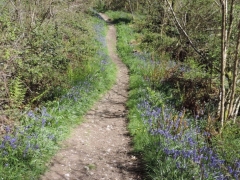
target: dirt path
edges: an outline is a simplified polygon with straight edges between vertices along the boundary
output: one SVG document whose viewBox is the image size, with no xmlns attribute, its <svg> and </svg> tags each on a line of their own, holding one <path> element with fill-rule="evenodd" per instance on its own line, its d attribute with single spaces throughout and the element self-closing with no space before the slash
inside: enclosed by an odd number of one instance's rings
<svg viewBox="0 0 240 180">
<path fill-rule="evenodd" d="M 126 117 L 127 110 L 125 104 L 127 99 L 128 93 L 127 91 L 129 78 L 128 75 L 128 70 L 115 53 L 116 45 L 116 30 L 113 25 L 109 25 L 109 29 L 107 35 L 107 42 L 110 56 L 117 65 L 118 68 L 117 81 L 111 90 L 97 103 L 93 107 L 86 116 L 86 121 L 74 130 L 70 138 L 64 142 L 64 146 L 53 159 L 49 168 L 49 171 L 45 173 L 46 174 L 40 178 L 43 180 L 65 179 L 84 180 L 141 180 L 141 173 L 139 169 L 140 165 L 138 160 L 135 156 L 131 154 L 131 145 L 130 147 L 131 140 L 128 134 L 126 127 L 127 122 Z M 101 14 L 104 20 L 108 19 L 107 15 Z"/>
</svg>

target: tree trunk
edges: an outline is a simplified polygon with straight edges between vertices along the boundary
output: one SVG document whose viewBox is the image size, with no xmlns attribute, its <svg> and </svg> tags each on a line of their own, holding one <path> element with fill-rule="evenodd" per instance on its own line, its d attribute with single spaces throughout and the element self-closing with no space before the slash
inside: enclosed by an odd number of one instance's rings
<svg viewBox="0 0 240 180">
<path fill-rule="evenodd" d="M 235 109 L 233 123 L 235 124 L 236 123 L 236 119 L 239 111 L 240 105 L 240 98 L 238 98 L 236 104 L 236 108 Z"/>
<path fill-rule="evenodd" d="M 228 112 L 229 112 L 228 116 L 229 118 L 233 116 L 233 104 L 235 96 L 236 91 L 236 87 L 238 75 L 239 58 L 238 55 L 239 55 L 240 47 L 240 21 L 239 19 L 238 28 L 238 35 L 236 49 L 234 62 L 233 73 L 232 87 L 231 91 L 230 104 Z"/>
<path fill-rule="evenodd" d="M 221 69 L 220 80 L 221 100 L 220 98 L 221 103 L 220 114 L 221 126 L 223 127 L 225 120 L 225 100 L 226 102 L 225 93 L 225 72 L 227 56 L 227 40 L 228 42 L 227 35 L 227 0 L 221 0 L 222 19 L 222 26 L 221 43 Z"/>
</svg>

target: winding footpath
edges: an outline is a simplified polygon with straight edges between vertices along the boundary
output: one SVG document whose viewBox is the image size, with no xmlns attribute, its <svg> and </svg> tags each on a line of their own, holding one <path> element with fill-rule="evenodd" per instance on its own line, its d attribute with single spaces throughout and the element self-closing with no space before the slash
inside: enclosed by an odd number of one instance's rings
<svg viewBox="0 0 240 180">
<path fill-rule="evenodd" d="M 70 180 L 142 180 L 139 160 L 131 152 L 131 139 L 127 130 L 127 114 L 126 103 L 128 92 L 127 93 L 129 79 L 127 67 L 124 65 L 116 54 L 116 28 L 110 23 L 107 35 L 107 44 L 110 57 L 117 66 L 117 81 L 110 91 L 107 92 L 94 106 L 87 114 L 83 123 L 74 129 L 69 139 L 64 142 L 62 148 L 50 162 L 49 169 L 41 178 L 43 180 L 61 180 L 63 179 Z M 108 17 L 104 14 L 100 14 L 103 19 L 107 21 Z"/>
</svg>

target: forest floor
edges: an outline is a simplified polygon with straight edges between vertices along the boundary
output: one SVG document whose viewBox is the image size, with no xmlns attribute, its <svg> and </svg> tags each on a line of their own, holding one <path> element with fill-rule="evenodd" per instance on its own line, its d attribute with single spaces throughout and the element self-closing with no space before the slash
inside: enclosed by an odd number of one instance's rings
<svg viewBox="0 0 240 180">
<path fill-rule="evenodd" d="M 142 165 L 140 161 L 132 152 L 131 138 L 127 129 L 127 114 L 126 103 L 128 95 L 128 85 L 129 79 L 127 67 L 120 60 L 116 53 L 116 29 L 110 22 L 107 34 L 107 44 L 110 57 L 117 66 L 117 81 L 110 91 L 109 91 L 102 97 L 100 101 L 95 104 L 90 111 L 86 114 L 84 122 L 73 130 L 69 138 L 62 143 L 62 148 L 54 157 L 49 164 L 49 170 L 39 179 L 46 180 L 62 179 L 71 180 L 138 180 L 143 179 Z M 100 14 L 105 21 L 108 21 L 108 17 L 104 14 Z"/>
</svg>

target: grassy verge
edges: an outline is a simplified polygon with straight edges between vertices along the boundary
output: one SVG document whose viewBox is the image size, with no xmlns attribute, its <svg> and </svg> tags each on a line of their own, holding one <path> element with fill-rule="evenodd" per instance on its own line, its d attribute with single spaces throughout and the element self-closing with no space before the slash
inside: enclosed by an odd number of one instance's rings
<svg viewBox="0 0 240 180">
<path fill-rule="evenodd" d="M 59 143 L 68 136 L 72 128 L 82 122 L 82 117 L 86 112 L 101 95 L 111 87 L 115 80 L 116 75 L 115 66 L 109 58 L 107 54 L 107 50 L 105 38 L 106 27 L 104 22 L 95 17 L 90 17 L 89 15 L 88 20 L 91 25 L 89 31 L 94 30 L 95 37 L 91 38 L 91 42 L 90 42 L 96 51 L 95 56 L 84 64 L 84 69 L 79 68 L 69 68 L 68 77 L 70 89 L 63 90 L 66 92 L 57 100 L 45 104 L 33 110 L 26 111 L 22 113 L 21 121 L 17 127 L 5 127 L 6 134 L 3 137 L 2 141 L 0 141 L 0 179 L 4 180 L 5 179 L 37 179 L 46 169 L 46 165 L 49 160 L 59 148 Z"/>
<path fill-rule="evenodd" d="M 239 179 L 240 161 L 236 152 L 231 158 L 233 159 L 229 162 L 229 156 L 226 156 L 226 151 L 220 152 L 208 142 L 210 134 L 206 129 L 205 120 L 198 117 L 192 117 L 183 109 L 178 111 L 175 109 L 177 101 L 176 97 L 173 105 L 169 99 L 172 99 L 171 94 L 156 87 L 154 83 L 161 84 L 161 80 L 164 76 L 166 71 L 176 65 L 170 61 L 166 62 L 162 60 L 152 60 L 148 54 L 140 51 L 135 51 L 136 47 L 134 43 L 139 35 L 133 29 L 133 24 L 126 24 L 126 19 L 131 19 L 131 15 L 121 12 L 107 12 L 108 16 L 115 22 L 117 22 L 118 42 L 117 46 L 119 55 L 130 69 L 130 90 L 128 103 L 129 113 L 129 130 L 133 138 L 135 151 L 141 154 L 145 163 L 145 167 L 149 179 L 159 180 L 168 179 Z"/>
</svg>

